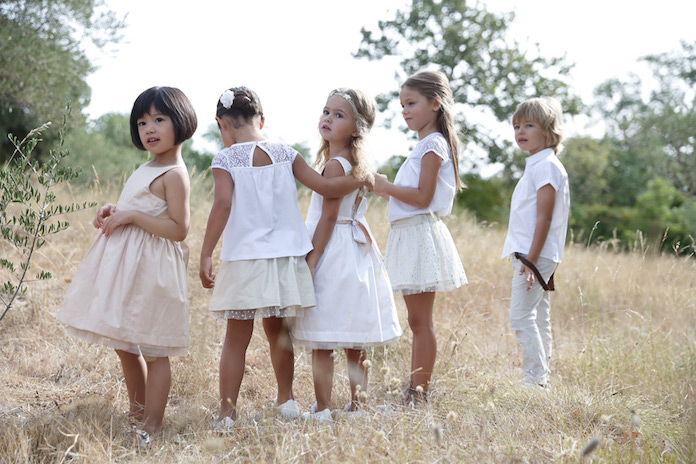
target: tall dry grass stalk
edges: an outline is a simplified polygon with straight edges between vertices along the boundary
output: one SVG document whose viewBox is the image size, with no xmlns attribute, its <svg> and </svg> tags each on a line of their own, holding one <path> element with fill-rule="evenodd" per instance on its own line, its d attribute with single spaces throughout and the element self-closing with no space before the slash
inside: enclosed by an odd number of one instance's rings
<svg viewBox="0 0 696 464">
<path fill-rule="evenodd" d="M 696 260 L 657 255 L 645 250 L 622 254 L 607 247 L 571 243 L 556 274 L 557 290 L 552 296 L 552 319 L 555 341 L 550 392 L 531 392 L 515 386 L 521 374 L 519 347 L 507 324 L 511 267 L 499 257 L 505 231 L 453 216 L 446 218 L 471 282 L 466 288 L 437 296 L 435 322 L 439 351 L 429 405 L 407 412 L 382 413 L 375 407 L 393 399 L 392 392 L 408 378 L 411 338 L 401 297 L 396 297 L 405 335 L 390 348 L 370 350 L 371 367 L 368 394 L 368 417 L 322 425 L 280 421 L 272 412 L 275 384 L 263 331 L 258 323 L 249 350 L 240 400 L 239 430 L 228 436 L 217 436 L 210 427 L 218 402 L 218 362 L 225 328 L 206 311 L 210 293 L 199 285 L 197 261 L 212 196 L 210 180 L 197 176 L 193 180 L 189 280 L 192 337 L 189 356 L 173 359 L 173 384 L 166 414 L 164 439 L 145 455 L 123 446 L 129 424 L 125 416 L 127 397 L 117 357 L 112 351 L 71 338 L 54 318 L 69 282 L 96 233 L 90 224 L 95 209 L 73 215 L 69 231 L 50 240 L 35 258 L 35 266 L 54 272 L 54 279 L 34 285 L 0 325 L 0 386 L 0 462 L 151 462 L 184 463 L 237 462 L 576 462 L 584 458 L 598 462 L 691 462 L 695 460 L 696 401 Z M 295 395 L 305 411 L 314 402 L 309 352 L 297 350 Z M 59 201 L 116 201 L 123 180 L 115 180 L 82 193 L 60 192 Z M 383 250 L 388 233 L 384 200 L 371 198 L 368 219 Z M 344 357 L 338 352 L 333 406 L 345 405 L 349 396 Z M 599 443 L 590 455 L 585 445 L 595 438 Z M 300 193 L 301 209 L 306 210 L 309 195 Z"/>
</svg>

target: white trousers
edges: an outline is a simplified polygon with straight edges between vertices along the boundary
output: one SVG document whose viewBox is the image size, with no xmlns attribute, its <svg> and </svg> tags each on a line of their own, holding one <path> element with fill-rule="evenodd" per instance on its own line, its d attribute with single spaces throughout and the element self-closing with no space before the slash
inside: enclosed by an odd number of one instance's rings
<svg viewBox="0 0 696 464">
<path fill-rule="evenodd" d="M 536 280 L 532 288 L 528 290 L 524 274 L 519 274 L 522 263 L 513 256 L 512 261 L 513 273 L 511 295 L 510 318 L 510 327 L 514 331 L 521 346 L 524 377 L 523 382 L 547 385 L 549 377 L 549 362 L 552 351 L 552 338 L 550 316 L 550 292 L 546 292 Z M 545 258 L 540 257 L 535 265 L 547 282 L 557 267 L 557 263 Z"/>
</svg>

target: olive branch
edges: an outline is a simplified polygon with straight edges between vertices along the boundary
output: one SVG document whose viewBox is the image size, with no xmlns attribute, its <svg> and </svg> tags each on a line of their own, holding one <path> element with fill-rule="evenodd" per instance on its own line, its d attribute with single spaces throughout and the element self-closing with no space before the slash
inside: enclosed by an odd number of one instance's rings
<svg viewBox="0 0 696 464">
<path fill-rule="evenodd" d="M 40 134 L 50 127 L 50 122 L 32 130 L 21 141 L 10 133 L 8 137 L 15 148 L 11 157 L 0 169 L 0 236 L 16 250 L 17 261 L 7 257 L 0 257 L 0 276 L 5 281 L 0 281 L 0 301 L 5 309 L 1 308 L 0 322 L 5 317 L 18 295 L 26 293 L 26 283 L 38 280 L 45 280 L 53 277 L 49 271 L 41 270 L 32 280 L 29 273 L 31 262 L 34 252 L 43 246 L 47 236 L 61 232 L 69 227 L 69 222 L 60 220 L 48 221 L 54 217 L 94 206 L 96 202 L 72 203 L 67 205 L 55 204 L 56 197 L 52 190 L 56 185 L 76 179 L 80 175 L 80 170 L 62 166 L 60 162 L 70 154 L 64 146 L 65 133 L 69 108 L 65 109 L 58 147 L 49 151 L 48 161 L 41 162 L 32 158 L 32 152 L 41 140 Z"/>
</svg>

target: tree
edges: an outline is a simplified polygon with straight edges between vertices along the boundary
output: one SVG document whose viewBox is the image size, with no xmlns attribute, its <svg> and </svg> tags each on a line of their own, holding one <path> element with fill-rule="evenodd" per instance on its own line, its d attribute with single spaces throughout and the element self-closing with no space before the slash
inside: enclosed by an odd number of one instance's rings
<svg viewBox="0 0 696 464">
<path fill-rule="evenodd" d="M 26 291 L 26 283 L 33 280 L 29 272 L 34 252 L 43 246 L 48 235 L 56 234 L 68 228 L 69 222 L 53 219 L 67 213 L 94 206 L 94 203 L 55 204 L 56 196 L 53 190 L 56 185 L 73 180 L 79 175 L 79 171 L 61 165 L 62 161 L 68 156 L 68 152 L 63 146 L 66 124 L 66 118 L 60 131 L 58 148 L 50 151 L 48 160 L 40 165 L 31 155 L 39 140 L 40 135 L 51 123 L 47 123 L 32 131 L 21 141 L 12 136 L 9 137 L 15 149 L 9 157 L 8 163 L 0 169 L 0 235 L 11 247 L 9 252 L 0 259 L 0 269 L 3 280 L 0 284 L 0 321 L 6 315 L 18 295 Z M 35 275 L 35 280 L 44 280 L 51 277 L 51 272 L 42 270 Z"/>
<path fill-rule="evenodd" d="M 89 102 L 90 90 L 84 78 L 94 69 L 79 45 L 87 39 L 98 48 L 120 40 L 119 31 L 125 26 L 112 12 L 103 10 L 104 0 L 69 0 L 55 1 L 33 0 L 0 1 L 0 153 L 4 154 L 0 162 L 6 161 L 6 157 L 13 149 L 8 140 L 8 133 L 27 133 L 41 121 L 59 120 L 68 101 L 73 109 L 73 122 L 83 120 L 81 111 Z M 40 155 L 43 147 L 50 148 L 51 144 L 46 142 L 37 148 L 35 155 Z M 42 137 L 47 141 L 52 138 L 45 132 Z"/>
<path fill-rule="evenodd" d="M 409 11 L 397 11 L 393 20 L 378 21 L 379 33 L 362 29 L 362 42 L 355 56 L 379 61 L 389 56 L 400 57 L 404 73 L 409 74 L 427 67 L 436 67 L 447 76 L 459 107 L 458 122 L 461 134 L 465 134 L 468 141 L 485 148 L 492 163 L 502 162 L 508 167 L 512 165 L 511 143 L 506 140 L 501 141 L 481 125 L 468 119 L 466 114 L 484 110 L 501 122 L 509 119 L 520 102 L 530 97 L 543 95 L 554 96 L 561 101 L 567 114 L 577 114 L 581 107 L 579 98 L 570 94 L 567 83 L 563 80 L 571 68 L 562 58 L 545 59 L 538 55 L 538 50 L 529 52 L 521 48 L 517 42 L 510 42 L 505 34 L 514 17 L 513 13 L 498 15 L 491 13 L 478 3 L 473 6 L 465 0 L 413 0 Z M 395 98 L 396 92 L 378 97 L 381 109 L 385 109 L 389 101 Z"/>
<path fill-rule="evenodd" d="M 682 43 L 680 51 L 643 57 L 650 67 L 657 87 L 648 93 L 644 91 L 642 81 L 634 75 L 626 81 L 615 79 L 607 81 L 596 89 L 597 103 L 595 108 L 607 123 L 607 135 L 615 140 L 617 159 L 612 163 L 631 187 L 645 186 L 648 180 L 660 176 L 670 180 L 678 190 L 696 199 L 696 137 L 694 131 L 696 124 L 696 44 Z M 631 195 L 634 202 L 638 195 Z"/>
</svg>

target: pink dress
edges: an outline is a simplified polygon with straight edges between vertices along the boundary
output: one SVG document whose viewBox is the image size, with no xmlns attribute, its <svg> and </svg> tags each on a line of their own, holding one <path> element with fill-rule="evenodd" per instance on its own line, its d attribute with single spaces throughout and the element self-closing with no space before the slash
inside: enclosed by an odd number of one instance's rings
<svg viewBox="0 0 696 464">
<path fill-rule="evenodd" d="M 57 316 L 58 320 L 68 325 L 68 332 L 82 339 L 132 353 L 153 357 L 187 355 L 189 342 L 189 323 L 186 267 L 180 243 L 154 235 L 133 224 L 117 228 L 110 237 L 99 235 L 79 266 Z M 150 183 L 173 168 L 186 168 L 182 165 L 159 167 L 141 165 L 131 176 L 126 183 L 116 206 L 118 210 L 138 210 L 156 217 L 167 217 L 167 202 L 150 192 Z"/>
</svg>

